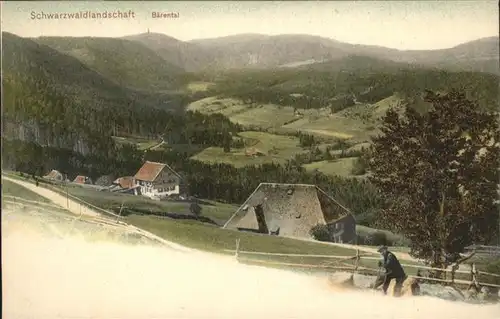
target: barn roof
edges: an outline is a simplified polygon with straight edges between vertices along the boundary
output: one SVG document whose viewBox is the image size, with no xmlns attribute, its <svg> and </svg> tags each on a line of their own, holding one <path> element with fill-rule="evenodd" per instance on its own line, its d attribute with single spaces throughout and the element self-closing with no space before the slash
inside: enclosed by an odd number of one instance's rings
<svg viewBox="0 0 500 319">
<path fill-rule="evenodd" d="M 132 176 L 126 176 L 122 177 L 119 177 L 112 183 L 118 185 L 122 188 L 126 188 L 125 189 L 134 187 L 135 185 L 135 178 Z"/>
<path fill-rule="evenodd" d="M 59 177 L 63 178 L 62 177 L 62 174 L 58 171 L 57 170 L 53 170 L 45 176 L 43 177 L 50 179 L 55 179 Z"/>
<path fill-rule="evenodd" d="M 166 168 L 176 175 L 180 177 L 180 175 L 171 168 L 171 167 L 164 163 L 160 163 L 156 162 L 146 161 L 136 174 L 134 176 L 137 180 L 153 182 L 164 169 Z"/>
<path fill-rule="evenodd" d="M 254 229 L 258 226 L 254 210 L 254 206 L 261 204 L 263 208 L 266 223 L 270 229 L 280 227 L 280 235 L 295 237 L 310 237 L 309 232 L 312 227 L 318 224 L 326 224 L 333 223 L 346 216 L 352 215 L 350 211 L 315 185 L 305 184 L 295 184 L 261 183 L 229 220 L 225 223 L 224 228 L 239 229 L 237 228 Z"/>
<path fill-rule="evenodd" d="M 90 178 L 86 176 L 80 175 L 78 175 L 74 180 L 73 182 L 75 183 L 84 184 L 88 181 L 90 181 Z"/>
</svg>

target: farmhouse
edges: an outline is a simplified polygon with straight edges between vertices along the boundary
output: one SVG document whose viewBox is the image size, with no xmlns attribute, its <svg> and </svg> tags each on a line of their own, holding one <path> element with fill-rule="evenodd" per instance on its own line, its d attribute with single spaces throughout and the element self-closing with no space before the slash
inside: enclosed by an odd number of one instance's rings
<svg viewBox="0 0 500 319">
<path fill-rule="evenodd" d="M 260 150 L 259 150 L 255 148 L 249 148 L 245 149 L 245 155 L 250 157 L 256 157 L 265 156 L 266 154 Z"/>
<path fill-rule="evenodd" d="M 133 188 L 136 184 L 136 182 L 134 176 L 122 176 L 124 177 L 120 177 L 113 181 L 113 185 L 116 185 L 124 189 L 128 189 Z"/>
<path fill-rule="evenodd" d="M 124 176 L 118 178 L 113 181 L 111 186 L 107 189 L 112 192 L 115 192 L 128 194 L 139 195 L 139 187 L 141 186 L 136 185 L 136 182 L 134 176 Z"/>
<path fill-rule="evenodd" d="M 78 175 L 73 181 L 73 183 L 82 184 L 92 184 L 92 179 L 91 181 L 90 177 L 85 176 L 81 175 Z"/>
<path fill-rule="evenodd" d="M 348 209 L 344 207 L 318 187 L 314 185 L 302 184 L 287 184 L 261 183 L 223 227 L 233 229 L 290 237 L 311 239 L 310 229 L 319 224 L 326 225 L 330 229 L 331 241 L 345 243 L 354 242 L 356 235 L 356 222 L 354 217 Z"/>
<path fill-rule="evenodd" d="M 154 162 L 146 161 L 136 174 L 134 177 L 137 185 L 140 189 L 140 193 L 144 196 L 152 198 L 161 198 L 173 195 L 180 195 L 182 192 L 182 177 L 169 166 L 167 164 Z"/>
<path fill-rule="evenodd" d="M 63 180 L 64 182 L 64 178 L 63 174 L 56 170 L 52 170 L 52 171 L 43 177 L 46 179 L 62 182 Z"/>
</svg>

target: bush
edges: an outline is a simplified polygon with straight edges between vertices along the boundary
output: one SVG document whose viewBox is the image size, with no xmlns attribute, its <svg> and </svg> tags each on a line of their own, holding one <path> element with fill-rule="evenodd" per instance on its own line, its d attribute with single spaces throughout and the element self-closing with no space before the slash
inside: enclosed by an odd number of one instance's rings
<svg viewBox="0 0 500 319">
<path fill-rule="evenodd" d="M 365 161 L 362 157 L 358 157 L 354 162 L 351 170 L 351 174 L 357 176 L 366 174 L 367 170 L 366 171 L 367 166 Z"/>
<path fill-rule="evenodd" d="M 392 246 L 392 242 L 388 239 L 386 233 L 379 231 L 377 231 L 372 234 L 368 236 L 366 240 L 372 245 L 376 245 L 377 246 L 381 245 Z"/>
<path fill-rule="evenodd" d="M 331 239 L 330 232 L 327 226 L 328 225 L 319 224 L 315 226 L 309 231 L 309 233 L 315 240 L 322 241 L 330 241 Z"/>
</svg>

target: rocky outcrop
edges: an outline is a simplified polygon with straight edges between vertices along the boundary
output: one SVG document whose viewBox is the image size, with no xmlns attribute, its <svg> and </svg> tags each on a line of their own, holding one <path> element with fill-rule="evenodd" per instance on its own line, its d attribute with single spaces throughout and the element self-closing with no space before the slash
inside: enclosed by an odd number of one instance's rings
<svg viewBox="0 0 500 319">
<path fill-rule="evenodd" d="M 42 146 L 46 146 L 58 148 L 69 149 L 87 156 L 90 151 L 89 145 L 83 141 L 83 139 L 78 138 L 72 133 L 62 134 L 54 132 L 48 127 L 44 127 L 32 120 L 15 122 L 11 120 L 5 120 L 3 124 L 3 137 L 13 140 L 20 140 L 26 142 L 33 142 Z"/>
</svg>

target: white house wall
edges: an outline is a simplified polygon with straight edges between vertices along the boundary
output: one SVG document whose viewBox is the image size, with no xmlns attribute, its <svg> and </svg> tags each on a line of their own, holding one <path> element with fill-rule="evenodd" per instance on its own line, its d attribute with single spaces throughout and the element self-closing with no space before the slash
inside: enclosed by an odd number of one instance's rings
<svg viewBox="0 0 500 319">
<path fill-rule="evenodd" d="M 144 196 L 152 198 L 155 197 L 164 197 L 174 195 L 179 195 L 180 193 L 179 177 L 167 170 L 163 170 L 158 176 L 154 182 L 137 181 L 139 186 L 140 184 L 141 194 Z"/>
</svg>

